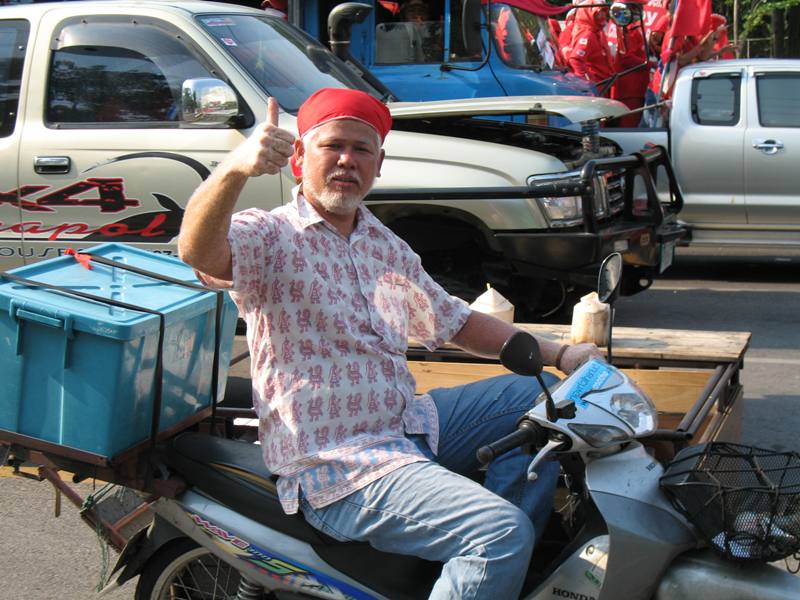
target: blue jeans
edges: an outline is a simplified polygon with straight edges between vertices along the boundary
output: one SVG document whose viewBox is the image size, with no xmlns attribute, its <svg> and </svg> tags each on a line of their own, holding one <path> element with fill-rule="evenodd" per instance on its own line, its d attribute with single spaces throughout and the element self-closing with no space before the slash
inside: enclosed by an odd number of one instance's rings
<svg viewBox="0 0 800 600">
<path fill-rule="evenodd" d="M 340 500 L 320 509 L 313 509 L 304 498 L 300 506 L 309 523 L 336 539 L 366 541 L 379 550 L 410 555 L 444 563 L 442 574 L 435 584 L 430 597 L 438 599 L 518 598 L 528 567 L 533 548 L 550 515 L 558 472 L 558 463 L 545 461 L 538 470 L 539 478 L 535 483 L 527 482 L 526 471 L 531 458 L 517 449 L 497 459 L 490 465 L 483 486 L 464 476 L 478 471 L 476 449 L 514 430 L 517 419 L 530 408 L 541 391 L 534 378 L 506 375 L 454 388 L 440 388 L 430 392 L 438 409 L 440 430 L 439 451 L 435 457 L 421 436 L 413 436 L 418 446 L 432 461 L 406 465 Z M 556 380 L 544 373 L 548 386 Z"/>
</svg>

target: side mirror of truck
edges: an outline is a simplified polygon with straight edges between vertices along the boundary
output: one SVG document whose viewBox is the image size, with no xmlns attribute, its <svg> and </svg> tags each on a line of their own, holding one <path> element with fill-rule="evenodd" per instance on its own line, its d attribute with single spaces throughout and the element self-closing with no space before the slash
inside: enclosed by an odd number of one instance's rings
<svg viewBox="0 0 800 600">
<path fill-rule="evenodd" d="M 239 115 L 238 99 L 232 88 L 222 80 L 211 78 L 196 78 L 185 80 L 182 85 L 182 105 L 181 110 L 183 123 L 207 126 L 217 124 L 221 125 L 228 124 Z"/>
<path fill-rule="evenodd" d="M 481 0 L 463 0 L 462 5 L 462 33 L 463 43 L 467 54 L 479 56 L 483 55 L 483 46 L 481 36 Z"/>
</svg>

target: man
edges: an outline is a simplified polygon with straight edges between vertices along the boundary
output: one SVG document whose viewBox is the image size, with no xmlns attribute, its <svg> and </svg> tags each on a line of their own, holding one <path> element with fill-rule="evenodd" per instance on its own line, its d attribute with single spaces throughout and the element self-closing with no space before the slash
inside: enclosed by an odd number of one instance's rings
<svg viewBox="0 0 800 600">
<path fill-rule="evenodd" d="M 608 19 L 609 10 L 606 5 L 593 4 L 582 0 L 578 5 L 572 31 L 572 38 L 568 48 L 567 60 L 569 68 L 574 74 L 591 82 L 597 84 L 613 76 L 615 71 L 612 62 L 609 48 L 604 29 Z"/>
<path fill-rule="evenodd" d="M 179 244 L 181 257 L 197 269 L 208 284 L 230 288 L 247 323 L 251 355 L 254 403 L 260 422 L 260 437 L 266 463 L 279 477 L 278 490 L 283 509 L 290 514 L 300 509 L 311 524 L 337 539 L 367 541 L 380 550 L 410 554 L 446 564 L 431 596 L 437 598 L 513 598 L 519 594 L 535 540 L 549 514 L 557 471 L 555 463 L 544 464 L 534 485 L 525 480 L 528 458 L 518 450 L 496 460 L 487 473 L 486 488 L 459 474 L 477 470 L 475 449 L 513 430 L 516 419 L 531 406 L 539 391 L 529 378 L 507 376 L 416 397 L 404 355 L 410 334 L 432 349 L 448 340 L 475 354 L 494 357 L 515 328 L 492 317 L 470 311 L 465 303 L 447 294 L 422 269 L 417 255 L 361 205 L 379 172 L 384 156 L 381 145 L 392 124 L 387 107 L 369 95 L 355 90 L 324 89 L 311 96 L 298 110 L 299 141 L 278 126 L 278 105 L 270 98 L 267 119 L 197 188 L 186 209 Z M 252 209 L 232 215 L 235 202 L 248 177 L 278 173 L 289 159 L 301 185 L 294 190 L 294 201 L 270 212 Z M 544 358 L 568 372 L 597 352 L 595 345 L 562 346 L 541 341 Z"/>
</svg>

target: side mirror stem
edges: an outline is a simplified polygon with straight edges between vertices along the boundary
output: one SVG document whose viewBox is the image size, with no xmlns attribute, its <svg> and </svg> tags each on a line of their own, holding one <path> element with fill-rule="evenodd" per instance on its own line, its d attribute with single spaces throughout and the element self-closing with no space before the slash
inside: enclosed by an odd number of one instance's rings
<svg viewBox="0 0 800 600">
<path fill-rule="evenodd" d="M 552 396 L 541 375 L 537 373 L 536 377 L 546 397 L 546 413 L 548 421 L 555 422 L 558 420 L 557 410 Z"/>
</svg>

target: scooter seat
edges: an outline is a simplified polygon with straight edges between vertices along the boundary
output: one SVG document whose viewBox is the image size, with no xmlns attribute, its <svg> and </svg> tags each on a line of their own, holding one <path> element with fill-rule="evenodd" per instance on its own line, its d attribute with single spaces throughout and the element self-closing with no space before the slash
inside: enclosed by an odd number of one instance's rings
<svg viewBox="0 0 800 600">
<path fill-rule="evenodd" d="M 275 477 L 264 464 L 260 445 L 200 433 L 186 432 L 174 437 L 166 447 L 165 459 L 188 483 L 202 492 L 248 518 L 311 544 L 321 543 L 323 534 L 308 524 L 302 516 L 284 514 L 278 498 Z"/>
<path fill-rule="evenodd" d="M 333 567 L 385 596 L 399 600 L 427 598 L 441 570 L 441 564 L 424 560 L 411 556 L 381 552 L 364 542 L 341 542 L 324 534 L 306 522 L 302 515 L 285 515 L 277 497 L 276 476 L 271 473 L 264 463 L 259 445 L 193 432 L 186 432 L 175 437 L 166 445 L 164 458 L 188 483 L 210 497 L 248 518 L 307 543 L 312 546 L 319 556 Z"/>
</svg>

